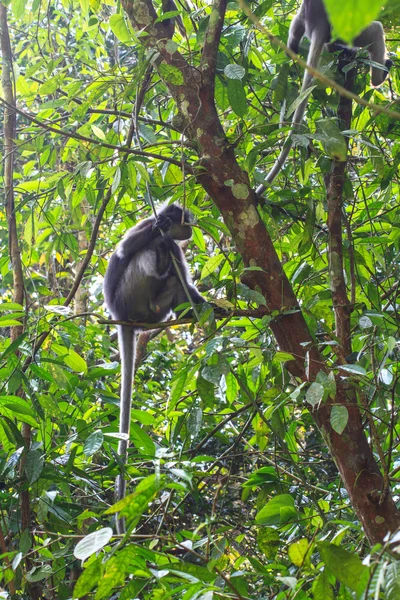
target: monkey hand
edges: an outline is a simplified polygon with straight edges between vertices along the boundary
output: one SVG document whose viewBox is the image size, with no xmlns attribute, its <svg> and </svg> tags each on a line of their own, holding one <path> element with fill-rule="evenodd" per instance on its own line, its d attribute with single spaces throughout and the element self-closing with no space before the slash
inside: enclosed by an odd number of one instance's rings
<svg viewBox="0 0 400 600">
<path fill-rule="evenodd" d="M 161 214 L 157 218 L 155 222 L 152 227 L 153 231 L 161 230 L 164 233 L 168 232 L 171 226 L 171 219 L 165 215 Z"/>
</svg>

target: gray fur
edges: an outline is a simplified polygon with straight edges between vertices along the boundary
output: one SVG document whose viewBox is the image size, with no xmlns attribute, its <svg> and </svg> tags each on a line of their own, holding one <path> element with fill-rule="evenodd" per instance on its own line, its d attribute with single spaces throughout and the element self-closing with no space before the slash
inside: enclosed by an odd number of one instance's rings
<svg viewBox="0 0 400 600">
<path fill-rule="evenodd" d="M 183 217 L 186 223 L 190 222 L 190 214 L 174 204 L 162 208 L 157 219 L 148 218 L 128 230 L 110 259 L 104 281 L 104 295 L 106 305 L 114 320 L 127 320 L 157 324 L 169 317 L 176 307 L 187 302 L 188 298 L 172 258 L 173 254 L 188 289 L 193 303 L 200 304 L 205 301 L 191 281 L 186 260 L 181 249 L 175 240 L 185 240 L 191 238 L 192 230 L 189 224 L 183 224 Z M 132 391 L 134 371 L 136 338 L 140 329 L 118 325 L 118 337 L 121 359 L 120 432 L 129 439 Z M 116 480 L 116 501 L 121 500 L 125 495 L 125 480 L 122 472 Z M 125 464 L 127 456 L 128 440 L 119 440 L 118 453 Z M 124 519 L 117 519 L 117 533 L 124 533 L 125 529 Z"/>
<path fill-rule="evenodd" d="M 314 68 L 318 68 L 320 57 L 324 47 L 331 40 L 331 26 L 322 0 L 303 0 L 299 11 L 292 21 L 289 31 L 287 46 L 294 52 L 298 53 L 301 40 L 305 34 L 310 41 L 310 46 L 307 58 L 307 63 Z M 387 59 L 384 33 L 381 22 L 373 21 L 354 41 L 356 47 L 367 47 L 371 61 L 380 64 L 382 68 L 371 66 L 371 80 L 374 87 L 381 85 L 387 76 L 392 61 Z M 265 179 L 267 183 L 271 184 L 283 167 L 293 144 L 293 134 L 298 132 L 308 101 L 308 94 L 295 111 L 292 120 L 292 130 L 285 141 L 282 151 Z M 305 70 L 302 86 L 300 94 L 304 92 L 311 86 L 313 78 L 309 71 Z M 261 195 L 267 187 L 262 184 L 257 188 L 256 193 Z"/>
</svg>

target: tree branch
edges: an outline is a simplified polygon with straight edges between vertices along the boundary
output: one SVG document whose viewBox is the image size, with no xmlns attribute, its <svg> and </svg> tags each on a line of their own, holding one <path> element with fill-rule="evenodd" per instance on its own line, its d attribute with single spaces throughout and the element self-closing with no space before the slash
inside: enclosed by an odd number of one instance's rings
<svg viewBox="0 0 400 600">
<path fill-rule="evenodd" d="M 344 270 L 342 228 L 343 192 L 345 180 L 347 161 L 341 161 L 333 160 L 327 186 L 327 208 L 328 216 L 327 220 L 328 234 L 329 273 L 336 327 L 336 335 L 341 345 L 345 357 L 352 353 L 350 317 L 352 308 L 348 298 Z M 338 110 L 338 119 L 341 130 L 350 130 L 352 117 L 352 100 L 344 96 L 340 96 Z M 352 89 L 355 81 L 356 70 L 352 69 L 346 74 L 345 89 Z M 345 135 L 346 148 L 348 151 L 349 138 Z"/>
<path fill-rule="evenodd" d="M 82 135 L 75 132 L 71 132 L 45 123 L 23 110 L 17 108 L 13 108 L 16 112 L 31 122 L 46 130 L 68 138 L 74 139 L 92 144 L 96 146 L 112 149 L 127 155 L 131 154 L 154 159 L 171 163 L 181 168 L 182 164 L 182 161 L 155 153 L 151 153 L 133 149 L 127 146 L 120 146 L 109 143 Z M 0 98 L 0 102 L 7 108 L 12 109 L 12 105 L 8 103 L 5 99 Z M 190 173 L 194 172 L 191 166 L 185 165 L 186 171 Z"/>
<path fill-rule="evenodd" d="M 214 88 L 214 81 L 216 69 L 219 44 L 223 26 L 227 3 L 227 0 L 215 0 L 212 7 L 208 27 L 205 34 L 204 43 L 200 64 L 200 67 L 203 73 L 204 80 L 212 85 L 212 91 Z"/>
</svg>

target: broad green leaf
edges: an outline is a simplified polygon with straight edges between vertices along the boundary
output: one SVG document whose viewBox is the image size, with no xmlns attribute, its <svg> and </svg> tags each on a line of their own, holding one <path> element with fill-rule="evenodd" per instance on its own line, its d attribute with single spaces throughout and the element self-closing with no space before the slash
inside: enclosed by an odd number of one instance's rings
<svg viewBox="0 0 400 600">
<path fill-rule="evenodd" d="M 324 394 L 324 387 L 319 383 L 313 382 L 307 390 L 306 395 L 306 400 L 313 408 L 322 401 Z"/>
<path fill-rule="evenodd" d="M 101 447 L 104 440 L 104 436 L 101 430 L 97 430 L 90 435 L 86 440 L 84 446 L 83 451 L 86 456 L 91 456 L 97 452 Z"/>
<path fill-rule="evenodd" d="M 21 322 L 16 320 L 16 319 L 7 318 L 3 318 L 2 320 L 1 318 L 1 326 L 4 327 L 10 327 L 17 326 L 21 325 Z"/>
<path fill-rule="evenodd" d="M 347 145 L 344 137 L 334 119 L 323 119 L 316 122 L 317 132 L 316 138 L 321 142 L 326 153 L 329 157 L 336 161 L 342 162 L 346 161 L 347 155 Z"/>
<path fill-rule="evenodd" d="M 74 550 L 74 555 L 77 559 L 84 560 L 107 545 L 113 536 L 113 532 L 111 528 L 107 527 L 94 532 L 89 534 L 79 541 Z"/>
<path fill-rule="evenodd" d="M 235 376 L 231 370 L 226 376 L 225 381 L 226 379 L 226 394 L 228 402 L 231 403 L 236 399 L 238 391 L 239 386 Z"/>
<path fill-rule="evenodd" d="M 240 80 L 244 77 L 246 72 L 244 67 L 240 65 L 236 64 L 230 64 L 225 67 L 224 72 L 228 79 L 233 79 Z"/>
<path fill-rule="evenodd" d="M 17 311 L 22 311 L 24 310 L 23 306 L 17 303 L 7 302 L 0 304 L 0 312 L 8 310 Z"/>
<path fill-rule="evenodd" d="M 213 273 L 224 260 L 225 258 L 223 254 L 217 254 L 213 256 L 205 263 L 205 264 L 202 269 L 200 279 L 203 279 Z"/>
<path fill-rule="evenodd" d="M 342 405 L 334 405 L 331 410 L 330 419 L 331 425 L 334 431 L 341 435 L 347 425 L 349 417 L 348 409 Z"/>
<path fill-rule="evenodd" d="M 119 41 L 125 44 L 133 40 L 126 25 L 124 17 L 120 14 L 115 14 L 110 16 L 109 23 L 112 31 Z"/>
<path fill-rule="evenodd" d="M 299 567 L 310 564 L 310 554 L 311 556 L 310 548 L 310 544 L 307 539 L 303 538 L 289 546 L 288 551 L 289 558 L 293 564 Z"/>
<path fill-rule="evenodd" d="M 63 362 L 67 365 L 74 371 L 86 374 L 87 372 L 87 365 L 84 359 L 76 352 L 72 349 L 65 348 L 65 347 L 58 344 L 53 344 L 52 349 L 61 357 Z"/>
<path fill-rule="evenodd" d="M 397 561 L 392 561 L 387 568 L 385 575 L 385 600 L 397 600 L 400 596 L 400 563 Z"/>
<path fill-rule="evenodd" d="M 100 139 L 104 141 L 106 140 L 106 137 L 103 131 L 97 126 L 93 124 L 92 123 L 91 127 L 94 134 Z"/>
<path fill-rule="evenodd" d="M 97 591 L 95 595 L 95 600 L 105 600 L 106 598 L 110 598 L 110 595 L 115 588 L 119 588 L 124 584 L 125 576 L 125 572 L 124 565 L 120 563 L 119 556 L 114 556 L 105 564 L 105 571 L 101 579 L 100 579 Z"/>
<path fill-rule="evenodd" d="M 202 581 L 208 583 L 213 582 L 216 578 L 216 573 L 210 572 L 207 568 L 200 565 L 187 563 L 182 561 L 177 562 L 179 563 L 171 563 L 168 565 L 168 569 L 173 572 L 183 573 L 191 576 L 199 581 Z"/>
<path fill-rule="evenodd" d="M 235 79 L 228 79 L 228 84 L 227 86 L 229 103 L 236 115 L 240 117 L 244 117 L 247 111 L 247 100 L 245 91 L 241 80 Z"/>
<path fill-rule="evenodd" d="M 148 505 L 156 496 L 161 487 L 163 479 L 155 475 L 152 475 L 147 477 L 138 484 L 134 493 L 127 496 L 123 499 L 119 501 L 106 511 L 105 514 L 111 514 L 120 513 L 120 516 L 127 518 L 127 524 L 132 527 L 136 524 Z"/>
<path fill-rule="evenodd" d="M 325 569 L 318 577 L 314 588 L 313 595 L 313 600 L 334 600 L 334 590 L 329 582 L 329 578 L 328 574 Z"/>
<path fill-rule="evenodd" d="M 318 542 L 317 546 L 322 559 L 329 570 L 339 581 L 352 589 L 359 592 L 364 580 L 368 575 L 370 569 L 363 565 L 359 557 L 355 554 L 350 552 L 339 546 L 325 542 Z"/>
<path fill-rule="evenodd" d="M 19 19 L 23 16 L 27 2 L 27 0 L 11 0 L 11 4 L 13 13 L 15 19 Z"/>
<path fill-rule="evenodd" d="M 80 576 L 74 587 L 73 596 L 79 599 L 88 594 L 98 583 L 102 574 L 102 562 L 100 557 L 97 558 L 86 567 Z"/>
<path fill-rule="evenodd" d="M 386 3 L 381 0 L 368 0 L 366 3 L 365 0 L 342 0 L 338 3 L 337 0 L 323 0 L 328 13 L 329 19 L 333 27 L 333 38 L 342 40 L 351 45 L 354 38 L 377 18 L 381 9 Z"/>
<path fill-rule="evenodd" d="M 268 528 L 259 528 L 257 532 L 257 542 L 258 546 L 268 560 L 273 560 L 277 553 L 281 544 L 280 539 L 280 535 L 278 531 L 274 529 Z"/>
<path fill-rule="evenodd" d="M 182 370 L 178 377 L 173 381 L 171 388 L 171 397 L 168 404 L 168 410 L 174 410 L 177 402 L 180 400 L 187 381 L 187 370 Z"/>
<path fill-rule="evenodd" d="M 28 482 L 31 484 L 37 481 L 43 469 L 44 465 L 44 457 L 41 451 L 35 450 L 30 450 L 27 455 L 26 460 L 25 467 L 25 471 Z"/>
<path fill-rule="evenodd" d="M 0 413 L 7 417 L 12 421 L 16 418 L 21 421 L 26 423 L 34 427 L 40 427 L 35 417 L 35 414 L 32 410 L 28 402 L 18 396 L 9 395 L 7 396 L 0 396 Z"/>
<path fill-rule="evenodd" d="M 258 524 L 271 525 L 276 525 L 284 523 L 297 518 L 297 511 L 295 507 L 293 497 L 288 494 L 282 494 L 275 497 L 266 504 L 256 515 L 256 521 Z"/>
<path fill-rule="evenodd" d="M 143 454 L 153 456 L 155 455 L 155 446 L 153 441 L 149 435 L 145 432 L 143 428 L 134 423 L 131 423 L 130 431 L 130 435 L 132 442 L 140 453 Z"/>
</svg>

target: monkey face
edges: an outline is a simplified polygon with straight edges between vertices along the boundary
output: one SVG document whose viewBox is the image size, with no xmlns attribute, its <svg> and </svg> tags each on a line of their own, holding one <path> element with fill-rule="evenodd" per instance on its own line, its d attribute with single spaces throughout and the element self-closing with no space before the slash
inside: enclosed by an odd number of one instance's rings
<svg viewBox="0 0 400 600">
<path fill-rule="evenodd" d="M 185 209 L 184 212 L 182 208 L 175 204 L 171 204 L 165 208 L 162 212 L 171 220 L 171 226 L 168 233 L 173 239 L 178 240 L 185 240 L 189 239 L 192 235 L 192 228 L 187 224 L 193 222 L 193 217 L 189 210 Z M 182 222 L 186 223 L 183 226 Z"/>
</svg>

